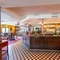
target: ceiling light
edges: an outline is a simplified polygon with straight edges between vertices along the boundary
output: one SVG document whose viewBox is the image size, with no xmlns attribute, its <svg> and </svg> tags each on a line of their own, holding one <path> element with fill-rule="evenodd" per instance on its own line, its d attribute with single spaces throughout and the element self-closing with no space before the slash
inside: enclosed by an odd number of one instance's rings
<svg viewBox="0 0 60 60">
<path fill-rule="evenodd" d="M 40 21 L 39 24 L 42 24 Z"/>
</svg>

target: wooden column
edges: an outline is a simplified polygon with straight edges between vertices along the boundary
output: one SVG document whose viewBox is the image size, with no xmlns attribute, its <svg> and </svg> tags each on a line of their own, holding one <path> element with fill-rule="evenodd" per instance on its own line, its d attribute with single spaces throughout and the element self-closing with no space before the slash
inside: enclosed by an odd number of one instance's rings
<svg viewBox="0 0 60 60">
<path fill-rule="evenodd" d="M 44 23 L 42 18 L 42 34 L 44 34 Z"/>
<path fill-rule="evenodd" d="M 1 6 L 0 8 L 0 60 L 2 60 L 2 51 L 1 40 Z"/>
</svg>

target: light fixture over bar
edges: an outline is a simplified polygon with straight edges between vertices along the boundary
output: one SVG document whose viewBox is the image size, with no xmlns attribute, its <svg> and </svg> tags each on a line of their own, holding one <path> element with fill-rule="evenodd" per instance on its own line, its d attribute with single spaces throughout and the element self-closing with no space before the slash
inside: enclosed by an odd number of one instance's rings
<svg viewBox="0 0 60 60">
<path fill-rule="evenodd" d="M 44 24 L 43 20 L 45 19 L 42 19 L 42 25 L 44 25 Z"/>
</svg>

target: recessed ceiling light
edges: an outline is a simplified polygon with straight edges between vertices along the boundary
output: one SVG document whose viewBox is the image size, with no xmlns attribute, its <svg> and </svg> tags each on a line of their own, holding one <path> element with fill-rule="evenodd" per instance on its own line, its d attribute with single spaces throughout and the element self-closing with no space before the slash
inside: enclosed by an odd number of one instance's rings
<svg viewBox="0 0 60 60">
<path fill-rule="evenodd" d="M 42 24 L 40 21 L 38 24 Z"/>
</svg>

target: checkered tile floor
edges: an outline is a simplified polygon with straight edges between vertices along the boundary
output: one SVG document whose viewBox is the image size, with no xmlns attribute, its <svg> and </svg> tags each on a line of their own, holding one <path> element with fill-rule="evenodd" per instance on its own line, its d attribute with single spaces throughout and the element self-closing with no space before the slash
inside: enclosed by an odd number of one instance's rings
<svg viewBox="0 0 60 60">
<path fill-rule="evenodd" d="M 36 51 L 31 51 L 27 49 L 22 45 L 21 41 L 19 41 L 15 43 L 10 45 L 9 46 L 9 60 L 60 60 L 60 52 L 56 51 L 38 51 L 40 52 Z"/>
</svg>

